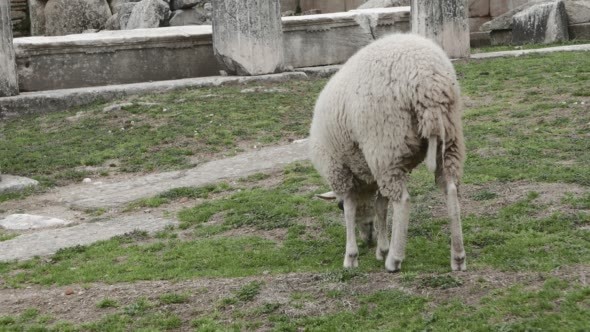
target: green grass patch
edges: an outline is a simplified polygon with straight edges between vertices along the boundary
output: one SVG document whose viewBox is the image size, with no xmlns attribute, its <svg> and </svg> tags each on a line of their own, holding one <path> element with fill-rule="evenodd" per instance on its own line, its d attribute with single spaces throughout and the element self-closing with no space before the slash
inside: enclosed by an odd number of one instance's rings
<svg viewBox="0 0 590 332">
<path fill-rule="evenodd" d="M 577 39 L 575 40 L 565 41 L 548 44 L 535 44 L 513 45 L 487 46 L 476 48 L 472 48 L 472 53 L 483 53 L 503 51 L 510 51 L 521 50 L 536 49 L 562 46 L 584 44 L 590 44 L 590 40 Z"/>
<path fill-rule="evenodd" d="M 96 104 L 61 113 L 21 117 L 3 121 L 0 127 L 4 139 L 0 140 L 0 149 L 3 153 L 0 168 L 4 173 L 34 177 L 46 185 L 64 184 L 79 181 L 90 175 L 106 174 L 110 168 L 125 172 L 140 172 L 179 169 L 190 167 L 195 161 L 206 160 L 212 156 L 234 154 L 241 151 L 241 146 L 257 146 L 280 143 L 306 136 L 315 98 L 326 80 L 294 81 L 280 83 L 281 88 L 275 92 L 261 92 L 241 93 L 243 89 L 254 86 L 247 85 L 178 91 L 141 97 L 132 100 L 133 105 L 119 110 L 103 111 L 104 107 L 111 104 Z M 83 170 L 83 166 L 100 166 L 101 170 L 96 172 Z M 278 84 L 258 84 L 270 88 Z"/>
</svg>

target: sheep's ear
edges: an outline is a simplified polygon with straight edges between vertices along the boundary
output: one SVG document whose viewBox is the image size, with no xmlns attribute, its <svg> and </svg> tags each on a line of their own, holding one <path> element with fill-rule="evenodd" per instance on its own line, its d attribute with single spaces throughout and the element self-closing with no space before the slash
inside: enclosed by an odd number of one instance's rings
<svg viewBox="0 0 590 332">
<path fill-rule="evenodd" d="M 335 192 L 331 191 L 325 193 L 316 195 L 316 197 L 317 197 L 324 200 L 334 200 L 338 198 Z"/>
</svg>

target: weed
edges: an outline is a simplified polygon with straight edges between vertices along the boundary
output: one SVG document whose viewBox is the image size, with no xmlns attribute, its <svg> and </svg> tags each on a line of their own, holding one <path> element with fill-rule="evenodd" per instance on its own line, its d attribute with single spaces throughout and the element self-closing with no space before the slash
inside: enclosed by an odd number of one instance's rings
<svg viewBox="0 0 590 332">
<path fill-rule="evenodd" d="M 96 306 L 98 307 L 96 308 L 115 308 L 119 306 L 118 302 L 115 300 L 107 298 L 105 298 L 98 302 Z"/>
</svg>

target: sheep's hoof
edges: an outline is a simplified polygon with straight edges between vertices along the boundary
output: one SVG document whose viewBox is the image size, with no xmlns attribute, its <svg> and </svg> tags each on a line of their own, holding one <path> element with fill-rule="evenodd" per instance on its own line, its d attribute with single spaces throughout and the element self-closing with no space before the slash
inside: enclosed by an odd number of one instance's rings
<svg viewBox="0 0 590 332">
<path fill-rule="evenodd" d="M 386 269 L 389 273 L 396 273 L 400 271 L 401 269 L 402 260 L 392 259 L 394 260 L 387 260 L 385 265 Z"/>
<path fill-rule="evenodd" d="M 464 254 L 462 255 L 456 256 L 451 259 L 451 267 L 453 271 L 466 271 L 466 258 Z"/>
<path fill-rule="evenodd" d="M 386 249 L 385 250 L 377 248 L 376 251 L 376 259 L 380 261 L 384 260 L 387 257 L 388 253 L 388 251 L 390 250 Z"/>
<path fill-rule="evenodd" d="M 344 268 L 354 268 L 358 267 L 358 253 L 351 253 L 345 255 L 344 264 L 343 263 Z"/>
</svg>

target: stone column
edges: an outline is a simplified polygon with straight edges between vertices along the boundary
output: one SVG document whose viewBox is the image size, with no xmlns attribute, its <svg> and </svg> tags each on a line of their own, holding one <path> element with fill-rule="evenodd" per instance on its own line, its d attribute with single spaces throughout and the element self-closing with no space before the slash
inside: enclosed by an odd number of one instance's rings
<svg viewBox="0 0 590 332">
<path fill-rule="evenodd" d="M 412 32 L 425 36 L 437 42 L 445 50 L 449 57 L 454 58 L 459 58 L 468 57 L 470 53 L 470 37 L 467 0 L 412 0 L 411 5 L 411 16 Z"/>
<path fill-rule="evenodd" d="M 16 68 L 14 48 L 13 49 L 12 25 L 10 13 L 10 5 L 8 1 L 4 0 L 0 0 L 0 97 L 17 95 L 19 91 L 18 88 Z"/>
<path fill-rule="evenodd" d="M 213 45 L 215 56 L 228 73 L 240 75 L 258 75 L 274 73 L 282 70 L 284 61 L 283 50 L 283 42 L 281 16 L 279 0 L 212 0 L 213 10 L 212 16 L 213 34 Z"/>
</svg>

